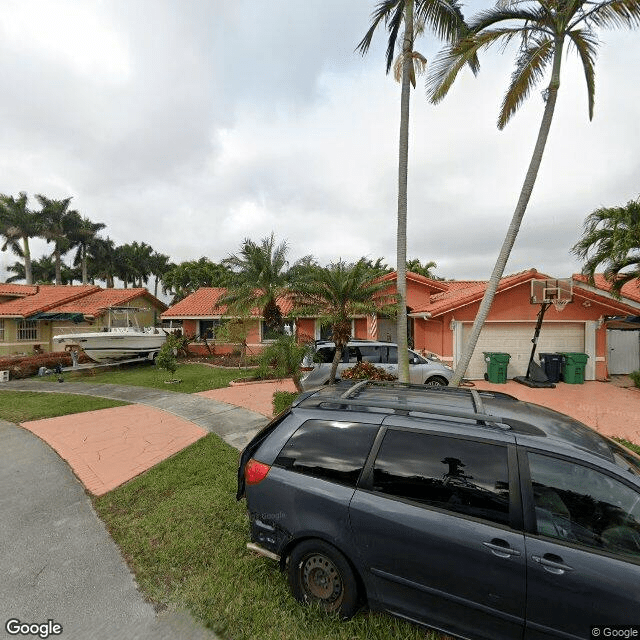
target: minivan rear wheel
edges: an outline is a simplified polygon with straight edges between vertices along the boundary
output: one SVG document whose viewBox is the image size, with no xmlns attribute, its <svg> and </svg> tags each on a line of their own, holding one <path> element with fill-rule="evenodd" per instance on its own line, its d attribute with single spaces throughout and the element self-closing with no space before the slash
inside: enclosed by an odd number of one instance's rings
<svg viewBox="0 0 640 640">
<path fill-rule="evenodd" d="M 433 376 L 425 381 L 425 386 L 447 386 L 448 384 L 447 379 L 441 376 Z"/>
<path fill-rule="evenodd" d="M 358 610 L 358 589 L 354 572 L 345 557 L 334 547 L 320 540 L 307 540 L 297 545 L 290 554 L 288 568 L 288 580 L 294 597 L 304 604 L 317 603 L 328 613 L 337 613 L 343 618 L 351 618 Z"/>
</svg>

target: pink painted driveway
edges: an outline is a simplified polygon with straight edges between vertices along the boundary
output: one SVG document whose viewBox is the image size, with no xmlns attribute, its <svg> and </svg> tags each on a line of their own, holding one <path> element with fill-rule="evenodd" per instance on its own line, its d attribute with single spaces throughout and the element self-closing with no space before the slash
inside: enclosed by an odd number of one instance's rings
<svg viewBox="0 0 640 640">
<path fill-rule="evenodd" d="M 272 402 L 273 394 L 278 391 L 295 392 L 295 386 L 290 379 L 238 384 L 224 388 L 200 392 L 198 395 L 248 409 L 269 417 L 273 416 L 273 407 Z"/>
<path fill-rule="evenodd" d="M 170 413 L 138 404 L 125 406 L 21 423 L 21 425 L 49 444 L 71 467 L 78 478 L 92 494 L 99 496 L 124 483 L 206 435 L 207 431 Z"/>
<path fill-rule="evenodd" d="M 522 400 L 542 405 L 573 417 L 607 436 L 621 437 L 640 445 L 640 388 L 621 388 L 606 382 L 591 381 L 576 385 L 559 382 L 555 389 L 543 389 L 530 388 L 510 380 L 505 384 L 495 384 L 483 381 L 475 381 L 475 388 L 505 392 Z"/>
</svg>

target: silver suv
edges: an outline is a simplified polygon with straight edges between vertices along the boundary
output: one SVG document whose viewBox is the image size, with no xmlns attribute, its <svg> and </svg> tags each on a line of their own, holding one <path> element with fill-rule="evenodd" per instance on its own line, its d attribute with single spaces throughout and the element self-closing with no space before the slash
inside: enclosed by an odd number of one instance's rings
<svg viewBox="0 0 640 640">
<path fill-rule="evenodd" d="M 341 372 L 361 362 L 368 362 L 397 377 L 398 373 L 398 349 L 397 344 L 388 342 L 361 340 L 351 340 L 343 351 L 341 362 L 338 364 L 337 377 L 341 377 Z M 424 357 L 409 349 L 410 382 L 416 384 L 425 384 L 431 386 L 447 386 L 453 375 L 453 370 L 434 356 Z M 302 379 L 302 385 L 305 390 L 316 388 L 325 384 L 329 381 L 332 362 L 335 354 L 335 343 L 327 341 L 318 341 L 316 345 L 314 354 L 305 358 L 303 366 L 308 372 Z"/>
</svg>

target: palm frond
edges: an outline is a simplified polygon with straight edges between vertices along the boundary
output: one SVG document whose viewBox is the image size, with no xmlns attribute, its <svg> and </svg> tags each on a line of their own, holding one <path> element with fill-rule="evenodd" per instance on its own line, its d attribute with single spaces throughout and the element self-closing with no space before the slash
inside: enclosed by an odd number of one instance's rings
<svg viewBox="0 0 640 640">
<path fill-rule="evenodd" d="M 568 33 L 571 42 L 575 47 L 581 59 L 587 86 L 588 98 L 589 120 L 593 118 L 595 94 L 595 76 L 594 65 L 597 52 L 597 46 L 598 42 L 595 36 L 591 31 L 583 29 L 576 29 Z"/>
<path fill-rule="evenodd" d="M 554 43 L 552 39 L 544 36 L 538 39 L 529 39 L 529 45 L 522 50 L 516 63 L 516 67 L 512 75 L 510 86 L 503 100 L 498 121 L 498 127 L 501 131 L 510 119 L 530 94 L 531 90 L 543 77 L 547 66 L 553 57 Z"/>
<path fill-rule="evenodd" d="M 417 23 L 423 26 L 427 24 L 437 38 L 446 42 L 453 43 L 463 35 L 466 24 L 459 3 L 455 0 L 419 0 L 416 4 L 415 15 Z"/>
<path fill-rule="evenodd" d="M 386 72 L 388 73 L 392 65 L 395 45 L 400 26 L 402 22 L 405 0 L 382 0 L 376 7 L 372 15 L 372 22 L 369 29 L 356 48 L 362 55 L 366 54 L 371 44 L 375 31 L 381 23 L 385 24 L 389 31 L 389 37 L 386 56 L 387 62 Z"/>
<path fill-rule="evenodd" d="M 446 96 L 461 69 L 468 64 L 472 66 L 480 51 L 498 43 L 506 46 L 512 39 L 521 36 L 521 29 L 513 27 L 503 27 L 503 28 L 488 30 L 481 33 L 471 34 L 453 45 L 440 52 L 431 66 L 431 69 L 426 81 L 427 98 L 436 105 Z"/>
<path fill-rule="evenodd" d="M 591 26 L 596 26 L 602 28 L 614 28 L 627 27 L 632 28 L 640 26 L 640 0 L 611 0 L 607 2 L 596 3 L 588 10 L 583 12 L 574 20 L 570 26 L 571 29 L 581 23 Z"/>
</svg>

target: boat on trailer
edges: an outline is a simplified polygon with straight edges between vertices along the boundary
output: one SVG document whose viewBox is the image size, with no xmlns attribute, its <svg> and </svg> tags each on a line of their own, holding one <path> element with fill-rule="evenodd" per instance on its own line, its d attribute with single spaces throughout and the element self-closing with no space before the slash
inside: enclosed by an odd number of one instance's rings
<svg viewBox="0 0 640 640">
<path fill-rule="evenodd" d="M 64 334 L 60 334 L 52 337 L 53 344 L 61 346 L 66 349 L 78 348 L 83 350 L 89 358 L 99 363 L 140 358 L 147 358 L 152 361 L 163 346 L 168 334 L 162 329 L 155 327 L 139 327 L 137 320 L 137 314 L 142 310 L 132 307 L 110 307 L 109 312 L 109 323 L 107 327 L 98 330 Z"/>
</svg>

